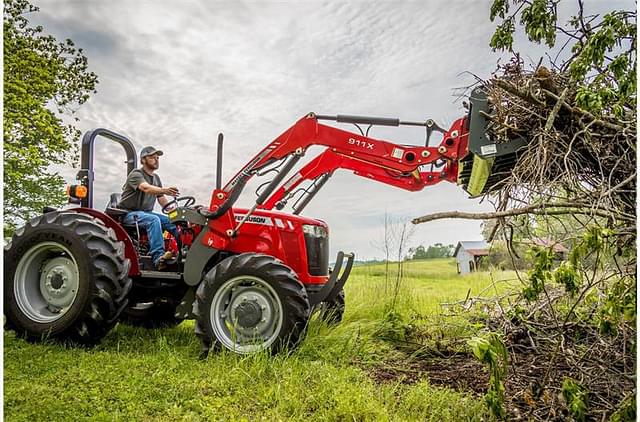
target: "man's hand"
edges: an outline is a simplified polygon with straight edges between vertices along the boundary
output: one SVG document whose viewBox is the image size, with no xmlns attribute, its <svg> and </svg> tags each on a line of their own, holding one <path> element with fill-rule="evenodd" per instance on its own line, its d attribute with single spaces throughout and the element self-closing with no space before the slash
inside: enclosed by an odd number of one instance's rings
<svg viewBox="0 0 640 422">
<path fill-rule="evenodd" d="M 168 188 L 163 188 L 163 194 L 166 195 L 173 196 L 175 197 L 179 195 L 179 191 L 178 188 L 174 187 L 166 187 Z"/>
</svg>

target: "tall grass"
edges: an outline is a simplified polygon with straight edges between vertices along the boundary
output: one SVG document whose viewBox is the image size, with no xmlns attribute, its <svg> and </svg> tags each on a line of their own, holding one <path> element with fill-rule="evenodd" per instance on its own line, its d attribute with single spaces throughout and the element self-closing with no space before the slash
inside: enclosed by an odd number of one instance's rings
<svg viewBox="0 0 640 422">
<path fill-rule="evenodd" d="M 97 348 L 90 349 L 66 348 L 57 344 L 30 344 L 4 332 L 4 416 L 8 421 L 61 420 L 156 420 L 160 421 L 245 420 L 431 420 L 445 421 L 476 420 L 486 416 L 481 398 L 430 385 L 427 379 L 409 385 L 398 381 L 377 383 L 369 372 L 369 364 L 382 364 L 393 359 L 397 351 L 378 335 L 389 311 L 390 286 L 385 285 L 384 265 L 356 267 L 346 287 L 347 307 L 343 323 L 333 328 L 313 319 L 304 343 L 292 353 L 270 357 L 266 353 L 245 357 L 226 352 L 212 353 L 206 361 L 198 361 L 199 344 L 193 332 L 193 322 L 188 321 L 173 329 L 147 330 L 118 325 Z M 451 259 L 405 263 L 404 279 L 394 312 L 406 317 L 415 314 L 436 318 L 441 310 L 440 303 L 464 299 L 470 288 L 473 295 L 485 290 L 491 283 L 488 273 L 459 276 Z"/>
</svg>

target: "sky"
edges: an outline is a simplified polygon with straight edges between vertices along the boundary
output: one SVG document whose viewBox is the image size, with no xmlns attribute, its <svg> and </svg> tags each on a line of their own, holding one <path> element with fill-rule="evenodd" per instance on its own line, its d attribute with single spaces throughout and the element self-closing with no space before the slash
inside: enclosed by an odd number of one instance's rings
<svg viewBox="0 0 640 422">
<path fill-rule="evenodd" d="M 218 132 L 224 132 L 223 184 L 231 178 L 249 159 L 308 112 L 381 116 L 421 121 L 432 118 L 443 128 L 465 114 L 455 88 L 471 85 L 475 75 L 486 79 L 506 55 L 492 52 L 488 44 L 495 26 L 489 19 L 490 1 L 324 1 L 273 2 L 113 0 L 109 1 L 41 0 L 32 2 L 41 9 L 28 18 L 59 39 L 71 38 L 89 59 L 89 69 L 98 75 L 97 92 L 76 111 L 77 127 L 84 132 L 99 126 L 121 133 L 133 141 L 137 151 L 148 144 L 164 151 L 158 172 L 164 184 L 179 187 L 181 194 L 195 196 L 198 203 L 208 205 L 215 185 L 216 141 Z M 489 203 L 470 198 L 460 187 L 446 182 L 412 193 L 361 178 L 346 170 L 338 170 L 302 214 L 326 221 L 330 226 L 332 255 L 343 249 L 364 260 L 383 257 L 384 215 L 399 223 L 430 213 L 444 211 L 484 212 L 493 209 Z M 119 192 L 126 175 L 124 150 L 116 144 L 99 139 L 96 145 L 95 208 L 105 207 L 110 192 Z M 482 239 L 479 220 L 440 220 L 415 226 L 409 244 L 414 246 Z M 423 129 L 373 129 L 369 136 L 397 143 L 424 145 Z M 547 51 L 518 38 L 516 44 L 528 65 L 536 62 Z M 255 188 L 264 178 L 247 187 L 238 206 L 253 205 Z M 56 168 L 69 184 L 73 182 L 78 168 Z M 322 150 L 318 147 L 308 150 L 308 160 Z M 608 2 L 591 2 L 592 8 L 607 7 Z M 337 126 L 344 129 L 358 131 L 352 126 Z"/>
</svg>

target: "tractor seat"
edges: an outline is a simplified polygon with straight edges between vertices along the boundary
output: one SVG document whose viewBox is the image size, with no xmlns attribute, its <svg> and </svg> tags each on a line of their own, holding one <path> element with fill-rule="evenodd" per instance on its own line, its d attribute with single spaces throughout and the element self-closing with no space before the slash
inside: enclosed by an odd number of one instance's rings
<svg viewBox="0 0 640 422">
<path fill-rule="evenodd" d="M 138 227 L 134 224 L 124 224 L 122 221 L 129 211 L 118 208 L 118 202 L 120 202 L 120 193 L 112 193 L 109 198 L 109 202 L 106 209 L 104 211 L 107 215 L 117 221 L 133 239 L 138 239 L 138 233 L 142 233 L 145 231 L 143 227 Z"/>
<path fill-rule="evenodd" d="M 137 239 L 138 233 L 142 233 L 146 230 L 142 227 L 136 227 L 136 224 L 123 224 L 123 218 L 127 215 L 128 211 L 117 207 L 119 201 L 121 196 L 120 193 L 112 193 L 108 204 L 105 210 L 105 213 L 118 222 L 127 232 L 133 238 Z"/>
<path fill-rule="evenodd" d="M 117 221 L 121 222 L 121 220 L 127 215 L 128 211 L 121 209 L 117 207 L 118 203 L 120 200 L 120 193 L 113 193 L 110 195 L 110 199 L 105 210 L 105 213 Z"/>
</svg>

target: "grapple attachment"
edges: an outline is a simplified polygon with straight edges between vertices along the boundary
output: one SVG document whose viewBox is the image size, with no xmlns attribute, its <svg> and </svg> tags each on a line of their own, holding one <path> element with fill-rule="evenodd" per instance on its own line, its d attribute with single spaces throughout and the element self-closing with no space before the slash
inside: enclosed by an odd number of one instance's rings
<svg viewBox="0 0 640 422">
<path fill-rule="evenodd" d="M 459 161 L 458 183 L 473 197 L 478 196 L 499 189 L 502 183 L 511 173 L 519 157 L 519 151 L 528 143 L 525 138 L 520 137 L 506 141 L 495 142 L 487 131 L 487 116 L 491 115 L 487 94 L 483 87 L 476 87 L 470 95 L 470 107 L 468 119 L 469 130 L 468 153 Z"/>
</svg>

